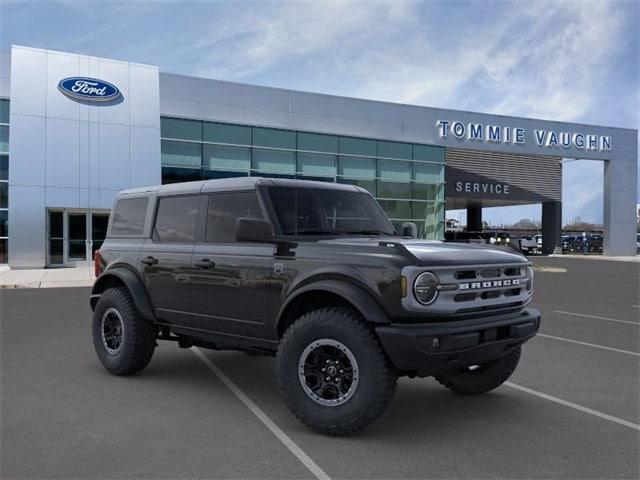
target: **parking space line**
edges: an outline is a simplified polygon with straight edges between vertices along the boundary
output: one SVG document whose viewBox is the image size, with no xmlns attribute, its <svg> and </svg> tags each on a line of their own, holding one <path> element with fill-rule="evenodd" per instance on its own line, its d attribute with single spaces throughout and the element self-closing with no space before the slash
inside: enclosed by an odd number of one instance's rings
<svg viewBox="0 0 640 480">
<path fill-rule="evenodd" d="M 198 348 L 194 346 L 191 349 L 202 361 L 234 394 L 300 461 L 318 480 L 331 480 L 331 478 L 282 430 L 222 371 Z"/>
<path fill-rule="evenodd" d="M 636 326 L 640 326 L 640 323 L 632 321 L 616 319 L 607 317 L 597 316 L 579 313 L 564 311 L 554 310 L 555 313 L 563 314 L 566 315 L 596 319 L 619 323 L 635 325 Z"/>
<path fill-rule="evenodd" d="M 609 347 L 596 344 L 569 339 L 562 337 L 560 337 L 539 333 L 538 332 L 537 336 L 577 344 L 597 348 L 631 355 L 640 357 L 640 353 Z"/>
<path fill-rule="evenodd" d="M 503 384 L 515 389 L 559 404 L 612 422 L 640 431 L 640 425 L 604 413 L 560 398 L 556 397 L 510 382 L 506 382 Z"/>
</svg>

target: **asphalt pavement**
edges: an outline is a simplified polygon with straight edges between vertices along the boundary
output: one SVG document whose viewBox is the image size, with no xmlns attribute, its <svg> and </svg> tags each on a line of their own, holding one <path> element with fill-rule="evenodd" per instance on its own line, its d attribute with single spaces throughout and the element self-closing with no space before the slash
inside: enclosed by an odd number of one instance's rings
<svg viewBox="0 0 640 480">
<path fill-rule="evenodd" d="M 113 377 L 102 368 L 92 350 L 87 288 L 68 288 L 0 290 L 1 387 L 0 422 L 1 478 L 227 478 L 250 479 L 277 478 L 377 478 L 639 478 L 640 466 L 640 333 L 639 264 L 578 259 L 535 258 L 535 265 L 559 267 L 567 272 L 537 272 L 535 304 L 544 314 L 541 334 L 527 344 L 511 383 L 481 397 L 461 397 L 444 389 L 431 379 L 401 379 L 393 402 L 383 416 L 369 428 L 349 437 L 333 438 L 316 434 L 297 422 L 283 404 L 274 381 L 273 359 L 234 352 L 202 351 L 222 376 L 215 373 L 192 349 L 180 349 L 175 344 L 161 343 L 147 369 L 132 377 Z M 313 471 L 305 457 L 320 469 Z"/>
</svg>

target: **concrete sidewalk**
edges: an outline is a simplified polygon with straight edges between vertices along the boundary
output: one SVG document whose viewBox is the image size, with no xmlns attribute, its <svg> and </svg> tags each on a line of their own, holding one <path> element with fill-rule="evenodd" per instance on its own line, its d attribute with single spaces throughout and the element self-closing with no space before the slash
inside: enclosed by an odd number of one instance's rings
<svg viewBox="0 0 640 480">
<path fill-rule="evenodd" d="M 93 266 L 85 266 L 87 267 L 68 268 L 50 269 L 0 270 L 0 288 L 45 288 L 68 287 L 91 286 L 95 279 L 93 272 Z"/>
</svg>

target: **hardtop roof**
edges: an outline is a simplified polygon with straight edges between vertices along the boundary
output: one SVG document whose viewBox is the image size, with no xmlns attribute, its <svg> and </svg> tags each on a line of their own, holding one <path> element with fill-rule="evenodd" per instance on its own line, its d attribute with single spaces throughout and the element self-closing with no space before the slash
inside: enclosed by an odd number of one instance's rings
<svg viewBox="0 0 640 480">
<path fill-rule="evenodd" d="M 197 193 L 205 193 L 221 191 L 248 190 L 257 188 L 257 186 L 273 186 L 307 188 L 317 188 L 357 192 L 368 193 L 368 191 L 355 185 L 334 183 L 318 181 L 278 178 L 248 177 L 235 177 L 233 178 L 204 180 L 204 181 L 185 182 L 129 189 L 119 192 L 115 197 L 130 196 L 141 196 L 154 193 L 162 196 L 167 195 Z"/>
</svg>

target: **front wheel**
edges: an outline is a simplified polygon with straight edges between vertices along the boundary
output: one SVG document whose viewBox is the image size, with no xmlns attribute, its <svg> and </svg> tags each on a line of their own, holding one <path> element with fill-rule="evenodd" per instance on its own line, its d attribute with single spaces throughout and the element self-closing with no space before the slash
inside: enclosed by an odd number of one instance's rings
<svg viewBox="0 0 640 480">
<path fill-rule="evenodd" d="M 286 331 L 280 343 L 276 358 L 276 377 L 286 405 L 299 420 L 310 428 L 328 435 L 343 435 L 357 431 L 376 420 L 384 411 L 393 397 L 397 381 L 397 372 L 387 358 L 374 333 L 356 312 L 345 308 L 324 308 L 304 314 Z"/>
<path fill-rule="evenodd" d="M 514 372 L 518 364 L 521 353 L 521 347 L 518 346 L 507 355 L 480 365 L 475 365 L 456 370 L 445 372 L 434 377 L 438 382 L 447 388 L 457 393 L 464 395 L 476 395 L 485 393 L 498 387 L 504 383 Z"/>
</svg>

